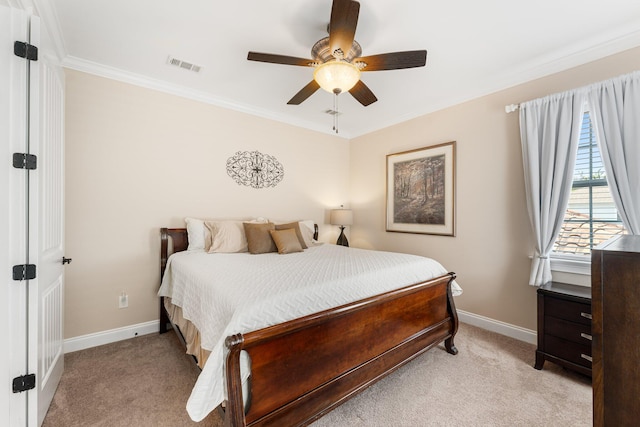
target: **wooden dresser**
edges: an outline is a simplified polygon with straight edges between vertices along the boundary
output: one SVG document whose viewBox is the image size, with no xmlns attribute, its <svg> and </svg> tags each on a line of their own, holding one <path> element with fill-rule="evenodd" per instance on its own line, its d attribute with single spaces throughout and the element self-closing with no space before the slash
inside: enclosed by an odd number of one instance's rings
<svg viewBox="0 0 640 427">
<path fill-rule="evenodd" d="M 593 348 L 593 390 L 594 426 L 637 426 L 640 421 L 640 236 L 618 236 L 598 246 L 592 252 Z"/>
<path fill-rule="evenodd" d="M 591 377 L 591 349 L 591 289 L 587 287 L 554 282 L 549 282 L 537 290 L 538 323 L 538 347 L 536 352 L 535 369 L 542 369 L 545 360 L 553 362 Z"/>
</svg>

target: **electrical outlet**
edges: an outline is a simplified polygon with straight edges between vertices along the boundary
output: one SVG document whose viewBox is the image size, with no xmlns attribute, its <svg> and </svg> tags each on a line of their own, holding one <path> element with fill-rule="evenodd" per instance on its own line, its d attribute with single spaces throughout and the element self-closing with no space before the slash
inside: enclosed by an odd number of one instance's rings
<svg viewBox="0 0 640 427">
<path fill-rule="evenodd" d="M 128 295 L 124 292 L 120 294 L 119 299 L 119 307 L 120 309 L 129 307 L 128 306 Z"/>
</svg>

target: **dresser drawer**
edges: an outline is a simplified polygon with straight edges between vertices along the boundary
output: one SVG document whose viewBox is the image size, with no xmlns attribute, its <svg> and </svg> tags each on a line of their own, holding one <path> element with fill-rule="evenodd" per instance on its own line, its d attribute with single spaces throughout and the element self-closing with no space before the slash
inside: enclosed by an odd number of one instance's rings
<svg viewBox="0 0 640 427">
<path fill-rule="evenodd" d="M 546 295 L 544 303 L 544 312 L 545 318 L 549 316 L 587 325 L 591 325 L 591 305 L 577 302 L 564 300 L 559 298 L 553 298 Z"/>
<path fill-rule="evenodd" d="M 546 316 L 544 321 L 545 335 L 552 335 L 556 337 L 561 338 L 580 344 L 591 345 L 591 326 L 586 324 L 571 322 L 566 320 L 548 316 Z"/>
<path fill-rule="evenodd" d="M 591 345 L 580 344 L 570 341 L 549 335 L 544 336 L 544 342 L 545 352 L 573 363 L 589 368 L 591 368 L 592 363 L 590 359 L 592 354 L 591 349 Z"/>
<path fill-rule="evenodd" d="M 591 326 L 591 288 L 555 282 L 549 282 L 537 290 L 538 313 L 538 345 L 536 353 L 535 369 L 543 369 L 545 359 L 588 376 L 592 375 L 591 357 L 592 353 Z"/>
</svg>

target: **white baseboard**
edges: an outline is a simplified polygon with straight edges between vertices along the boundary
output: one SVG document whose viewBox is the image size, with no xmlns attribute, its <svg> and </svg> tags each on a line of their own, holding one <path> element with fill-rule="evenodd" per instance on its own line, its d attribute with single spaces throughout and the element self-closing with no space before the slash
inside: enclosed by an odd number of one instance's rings
<svg viewBox="0 0 640 427">
<path fill-rule="evenodd" d="M 516 339 L 532 344 L 537 344 L 537 332 L 486 317 L 461 310 L 457 310 L 459 321 Z"/>
<path fill-rule="evenodd" d="M 159 323 L 157 320 L 82 336 L 72 338 L 64 340 L 64 352 L 68 353 L 115 342 L 148 334 L 159 332 Z M 475 326 L 532 344 L 537 344 L 537 335 L 536 331 L 523 328 L 499 321 L 486 317 L 461 310 L 457 310 L 459 321 Z"/>
<path fill-rule="evenodd" d="M 157 320 L 105 331 L 71 338 L 64 340 L 64 352 L 68 353 L 115 342 L 148 334 L 159 332 L 159 322 Z"/>
</svg>

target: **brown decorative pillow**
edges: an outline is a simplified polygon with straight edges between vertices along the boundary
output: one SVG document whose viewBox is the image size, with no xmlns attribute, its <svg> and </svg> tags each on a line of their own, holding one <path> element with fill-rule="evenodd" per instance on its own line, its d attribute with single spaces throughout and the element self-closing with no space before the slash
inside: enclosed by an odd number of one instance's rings
<svg viewBox="0 0 640 427">
<path fill-rule="evenodd" d="M 251 254 L 259 254 L 271 252 L 277 252 L 277 248 L 269 232 L 270 230 L 274 230 L 275 228 L 274 224 L 270 222 L 268 223 L 249 223 L 245 222 L 243 225 L 248 245 L 248 249 Z"/>
<path fill-rule="evenodd" d="M 276 230 L 280 230 L 291 229 L 295 230 L 296 235 L 302 248 L 303 249 L 307 249 L 308 247 L 305 242 L 301 232 L 300 227 L 298 222 L 290 222 L 292 223 L 280 224 L 276 224 L 275 227 Z"/>
<path fill-rule="evenodd" d="M 270 230 L 269 232 L 272 238 L 276 245 L 279 254 L 287 254 L 297 252 L 302 252 L 303 250 L 297 235 L 294 228 L 288 228 L 290 229 L 276 230 Z"/>
</svg>

